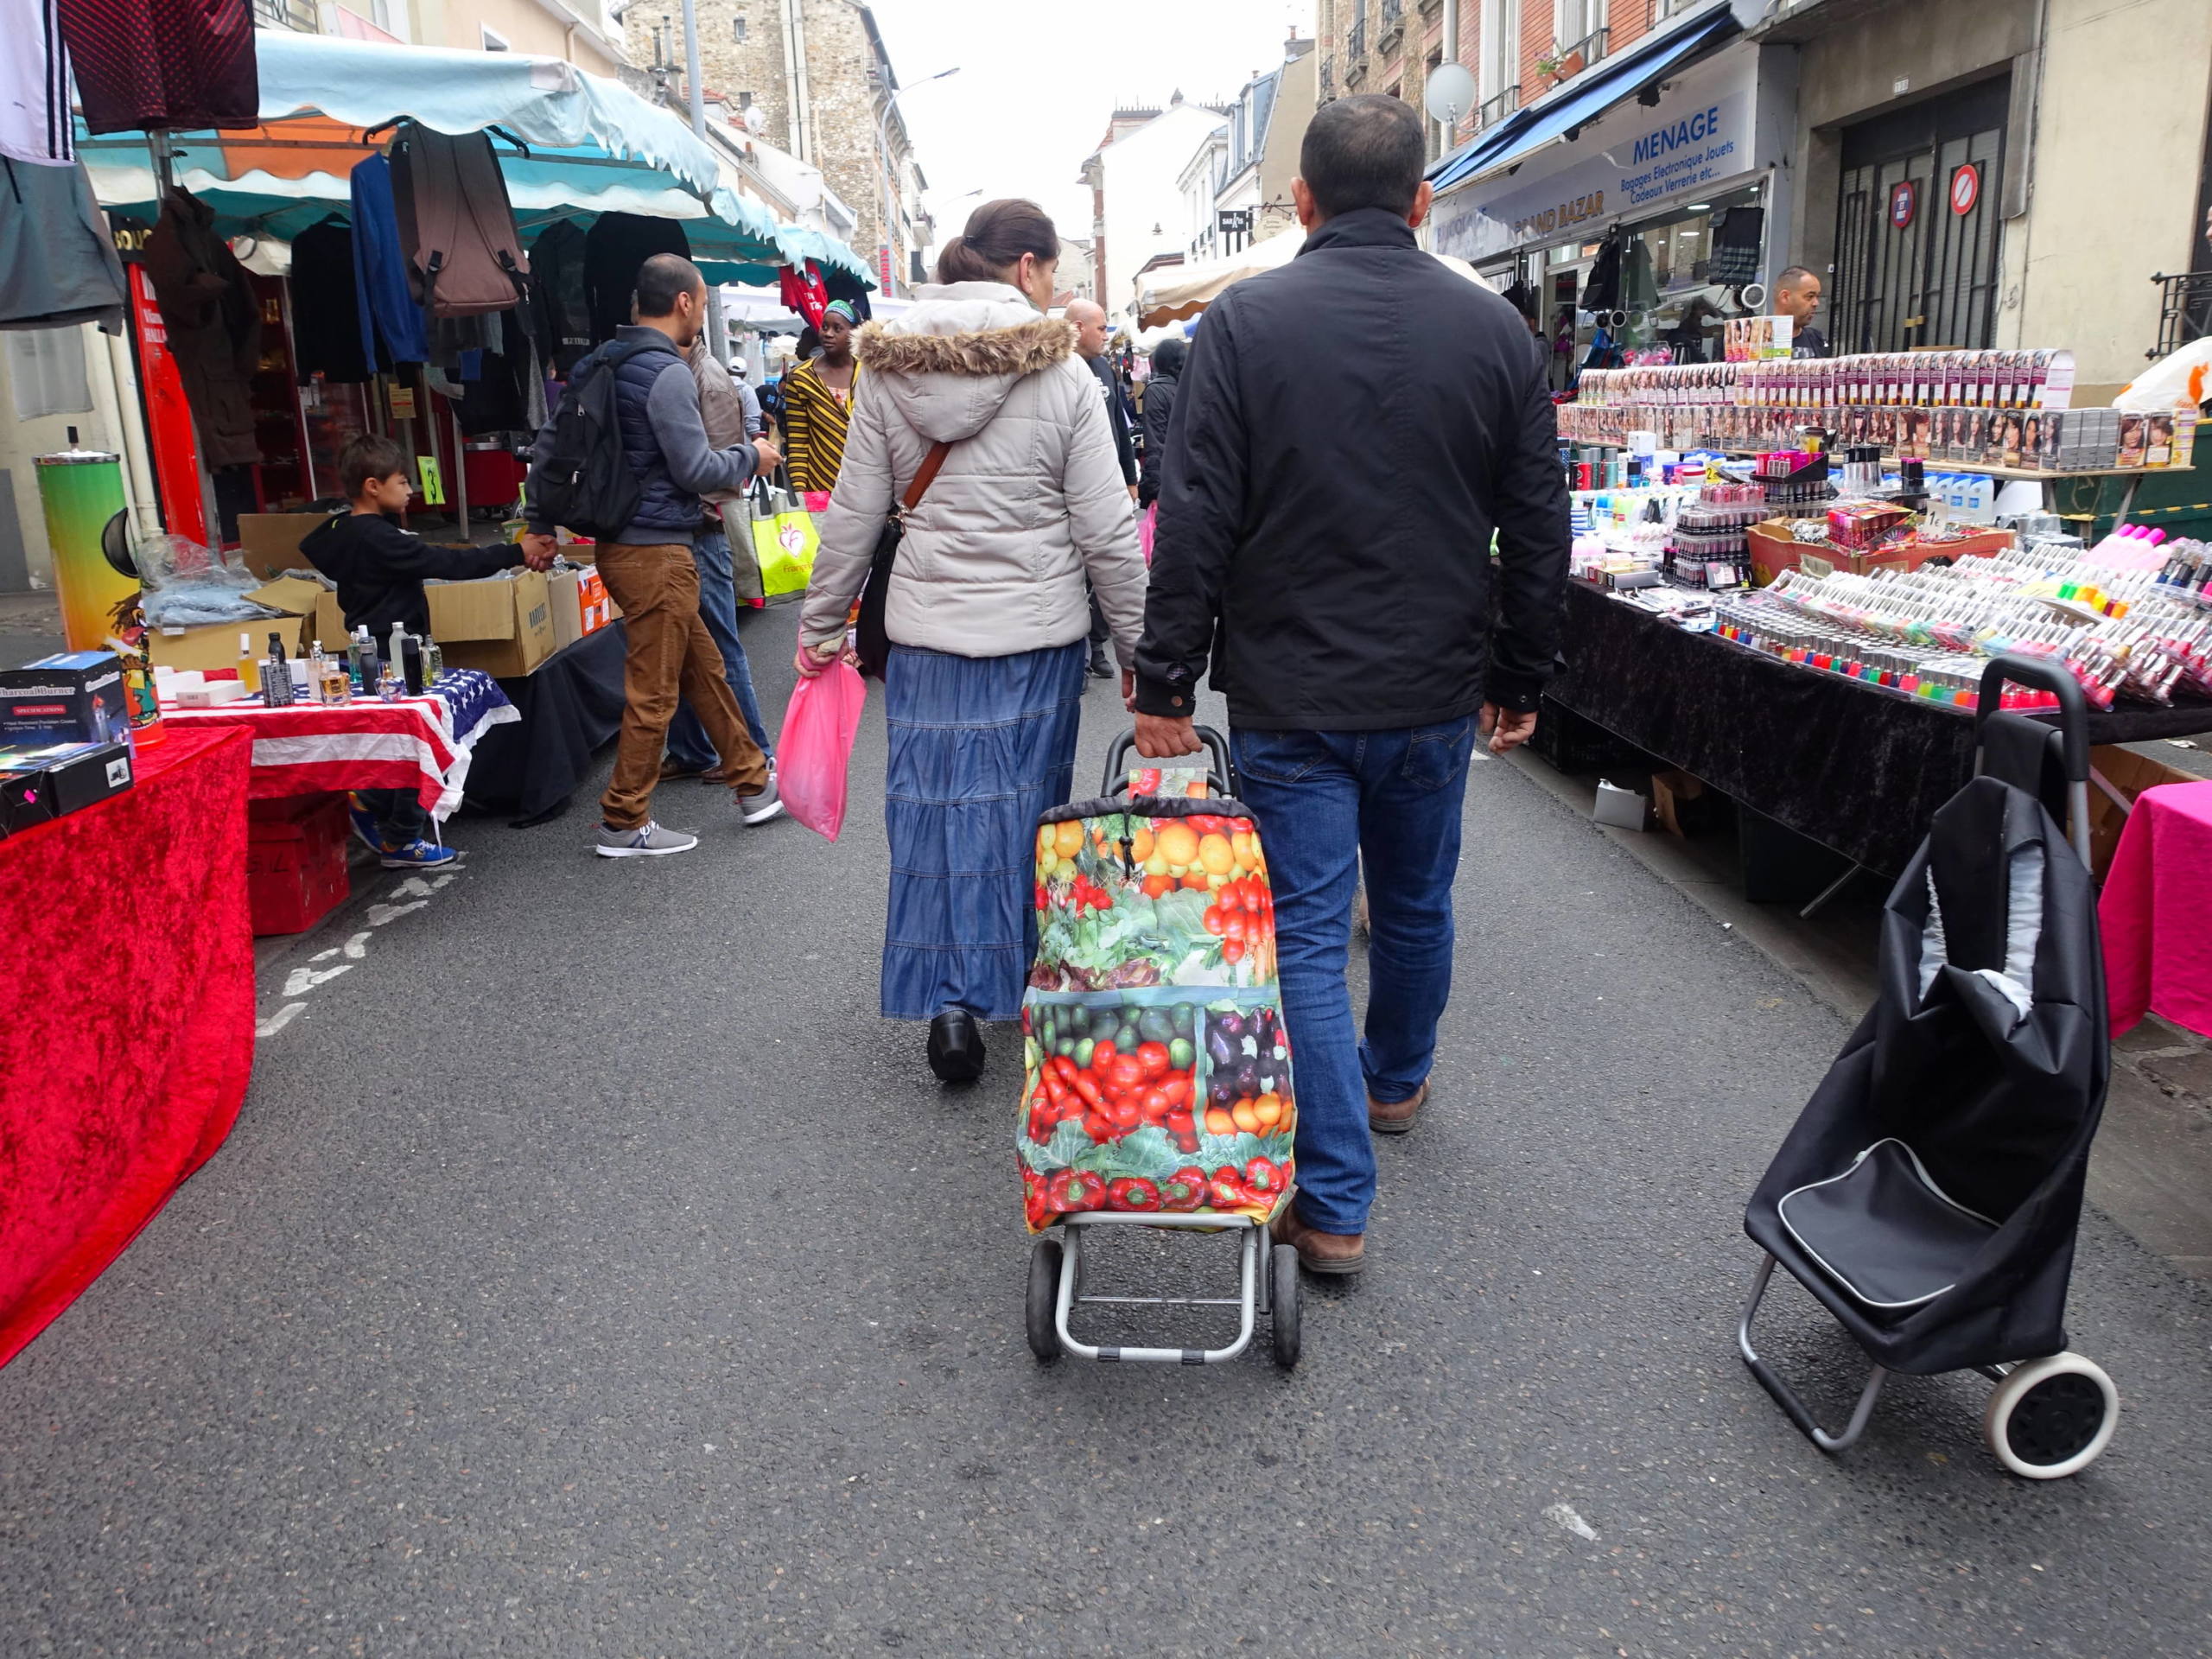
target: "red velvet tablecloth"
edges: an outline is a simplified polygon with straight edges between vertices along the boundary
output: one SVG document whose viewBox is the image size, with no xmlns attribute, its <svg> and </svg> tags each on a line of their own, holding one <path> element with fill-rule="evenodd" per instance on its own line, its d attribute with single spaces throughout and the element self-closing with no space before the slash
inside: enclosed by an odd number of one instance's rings
<svg viewBox="0 0 2212 1659">
<path fill-rule="evenodd" d="M 255 1039 L 253 960 L 246 878 L 249 735 L 237 729 L 190 733 L 175 730 L 140 753 L 135 786 L 97 805 L 0 841 L 0 937 L 6 939 L 6 970 L 0 974 L 0 1365 L 9 1361 L 104 1270 L 226 1136 L 246 1091 Z"/>
</svg>

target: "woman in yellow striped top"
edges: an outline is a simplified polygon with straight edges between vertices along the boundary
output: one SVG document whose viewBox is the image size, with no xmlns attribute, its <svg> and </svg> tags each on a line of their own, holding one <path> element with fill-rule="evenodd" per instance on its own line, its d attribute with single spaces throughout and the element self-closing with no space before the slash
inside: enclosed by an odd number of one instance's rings
<svg viewBox="0 0 2212 1659">
<path fill-rule="evenodd" d="M 786 374 L 783 380 L 785 448 L 793 488 L 804 492 L 831 492 L 841 469 L 853 399 L 861 370 L 852 349 L 855 320 L 850 306 L 840 300 L 829 305 L 818 329 L 823 354 Z"/>
</svg>

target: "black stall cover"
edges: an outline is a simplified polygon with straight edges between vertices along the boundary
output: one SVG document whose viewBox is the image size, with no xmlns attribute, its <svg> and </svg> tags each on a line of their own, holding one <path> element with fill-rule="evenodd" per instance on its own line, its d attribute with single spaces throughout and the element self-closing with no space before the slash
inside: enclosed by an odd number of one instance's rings
<svg viewBox="0 0 2212 1659">
<path fill-rule="evenodd" d="M 2101 1112 L 2109 1071 L 2107 1019 L 2091 875 L 2034 796 L 1989 775 L 1975 779 L 1945 804 L 1885 906 L 1878 998 L 1814 1095 L 1759 1185 L 1746 1212 L 1745 1230 L 1803 1282 L 1882 1367 L 1920 1375 L 2040 1357 L 2066 1347 L 2063 1322 L 2088 1151 Z M 1895 1284 L 1899 1266 L 1927 1275 L 1919 1298 L 1874 1290 L 1877 1281 Z M 1860 1158 L 1885 1140 L 1904 1143 L 1865 1162 Z"/>
</svg>

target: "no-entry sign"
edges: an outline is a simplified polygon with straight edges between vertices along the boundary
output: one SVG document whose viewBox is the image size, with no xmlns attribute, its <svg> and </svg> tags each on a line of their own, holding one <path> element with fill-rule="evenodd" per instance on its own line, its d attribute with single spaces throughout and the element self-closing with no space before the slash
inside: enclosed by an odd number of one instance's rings
<svg viewBox="0 0 2212 1659">
<path fill-rule="evenodd" d="M 1889 219 L 1892 227 L 1900 230 L 1909 227 L 1916 216 L 1917 194 L 1916 182 L 1907 180 L 1893 185 L 1889 201 Z"/>
<path fill-rule="evenodd" d="M 1963 216 L 1972 212 L 1979 199 L 1980 178 L 1978 167 L 1973 163 L 1964 163 L 1955 169 L 1949 182 L 1949 204 L 1954 214 Z"/>
</svg>

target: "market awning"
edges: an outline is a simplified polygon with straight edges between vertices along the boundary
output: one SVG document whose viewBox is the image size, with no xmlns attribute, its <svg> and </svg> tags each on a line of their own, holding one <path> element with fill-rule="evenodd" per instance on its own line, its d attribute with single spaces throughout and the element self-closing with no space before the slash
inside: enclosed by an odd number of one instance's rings
<svg viewBox="0 0 2212 1659">
<path fill-rule="evenodd" d="M 1154 283 L 1138 278 L 1137 319 L 1140 329 L 1150 330 L 1201 314 L 1225 289 L 1249 277 L 1290 263 L 1305 244 L 1306 232 L 1294 227 L 1254 243 L 1241 252 L 1197 266 L 1164 266 L 1156 276 L 1174 280 Z M 1439 253 L 1432 256 L 1469 280 L 1481 283 L 1483 280 L 1465 261 Z"/>
<path fill-rule="evenodd" d="M 1569 134 L 1615 105 L 1645 91 L 1697 56 L 1742 31 L 1731 0 L 1714 0 L 1714 3 L 1670 28 L 1645 35 L 1618 53 L 1581 72 L 1553 93 L 1504 118 L 1433 166 L 1426 175 L 1438 194 L 1512 164 Z"/>
<path fill-rule="evenodd" d="M 714 151 L 678 118 L 617 84 L 556 59 L 392 45 L 267 29 L 257 33 L 263 124 L 255 129 L 174 134 L 175 181 L 213 208 L 219 232 L 289 238 L 350 202 L 349 171 L 391 124 L 406 118 L 450 134 L 490 130 L 520 227 L 617 211 L 682 220 L 695 258 L 715 283 L 772 281 L 779 267 L 810 257 L 867 274 L 857 256 L 817 232 L 777 225 L 771 213 L 728 188 Z M 103 207 L 149 218 L 159 209 L 149 141 L 137 134 L 88 135 L 79 124 L 79 148 Z"/>
</svg>

